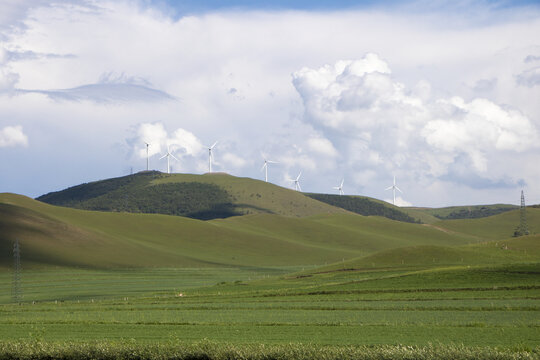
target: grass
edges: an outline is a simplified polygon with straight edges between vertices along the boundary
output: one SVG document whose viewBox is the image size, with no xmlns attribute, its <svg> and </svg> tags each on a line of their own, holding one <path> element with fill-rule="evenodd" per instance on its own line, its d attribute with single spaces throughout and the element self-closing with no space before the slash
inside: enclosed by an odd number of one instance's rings
<svg viewBox="0 0 540 360">
<path fill-rule="evenodd" d="M 515 228 L 520 224 L 520 210 L 513 210 L 489 217 L 474 219 L 446 220 L 437 222 L 432 225 L 439 227 L 451 232 L 457 232 L 474 236 L 486 240 L 502 240 L 507 239 L 513 236 Z M 526 208 L 526 213 L 529 230 L 531 235 L 540 234 L 540 208 L 530 208 Z"/>
<path fill-rule="evenodd" d="M 41 196 L 37 199 L 52 204 L 91 210 L 138 212 L 188 216 L 201 219 L 221 218 L 239 214 L 269 213 L 287 216 L 302 217 L 322 213 L 344 213 L 344 210 L 312 199 L 299 192 L 262 181 L 248 178 L 241 178 L 221 173 L 214 173 L 201 175 L 189 174 L 165 174 L 154 171 L 143 172 L 128 176 L 98 181 L 73 187 Z"/>
<path fill-rule="evenodd" d="M 10 194 L 0 194 L 0 267 L 8 268 L 12 262 L 11 250 L 14 238 L 20 241 L 24 268 L 30 269 L 45 266 L 78 267 L 103 269 L 114 268 L 139 268 L 158 267 L 162 268 L 241 267 L 307 266 L 334 262 L 375 253 L 380 250 L 417 245 L 429 245 L 450 246 L 467 244 L 482 241 L 477 236 L 448 231 L 444 229 L 394 221 L 379 217 L 366 217 L 350 213 L 324 214 L 308 217 L 290 217 L 272 214 L 257 214 L 210 221 L 203 221 L 176 216 L 86 211 L 49 205 L 22 196 Z"/>
<path fill-rule="evenodd" d="M 190 344 L 205 339 L 224 345 L 273 344 L 281 346 L 291 343 L 336 346 L 392 345 L 405 344 L 421 347 L 434 343 L 450 346 L 460 344 L 469 347 L 489 347 L 509 350 L 518 345 L 531 349 L 539 345 L 540 325 L 538 319 L 540 309 L 539 262 L 508 265 L 403 269 L 343 270 L 290 273 L 291 269 L 274 269 L 272 273 L 227 272 L 208 269 L 204 276 L 196 277 L 192 271 L 155 270 L 151 272 L 134 270 L 116 274 L 111 271 L 89 272 L 81 284 L 83 291 L 78 291 L 76 282 L 67 282 L 65 287 L 58 287 L 63 281 L 53 273 L 33 272 L 23 274 L 25 295 L 23 304 L 5 304 L 0 307 L 0 338 L 12 342 L 43 341 L 47 342 L 125 341 L 132 339 L 138 344 L 167 344 L 172 340 Z M 9 276 L 3 275 L 4 290 L 9 286 Z M 90 287 L 95 297 L 88 296 Z M 56 289 L 49 292 L 47 285 Z M 65 270 L 66 278 L 71 271 Z"/>
<path fill-rule="evenodd" d="M 515 238 L 510 237 L 520 218 L 517 210 L 479 219 L 438 221 L 422 225 L 348 213 L 303 213 L 301 217 L 264 213 L 204 221 L 173 216 L 85 211 L 53 206 L 12 194 L 0 195 L 0 359 L 87 359 L 135 358 L 218 359 L 459 359 L 534 359 L 540 356 L 540 209 L 527 208 L 530 236 Z M 23 302 L 11 303 L 11 248 L 14 237 L 21 242 Z M 244 181 L 224 175 L 207 175 L 230 181 Z"/>
<path fill-rule="evenodd" d="M 394 346 L 340 346 L 328 347 L 313 345 L 300 345 L 296 344 L 280 345 L 226 345 L 205 341 L 192 344 L 179 344 L 173 341 L 168 344 L 150 345 L 143 345 L 126 342 L 105 342 L 80 344 L 58 343 L 53 344 L 37 342 L 31 343 L 0 343 L 0 354 L 4 355 L 2 359 L 88 359 L 166 359 L 189 360 L 211 359 L 220 360 L 240 359 L 253 360 L 289 359 L 302 360 L 308 359 L 313 360 L 332 360 L 337 359 L 344 360 L 353 359 L 357 360 L 416 359 L 420 360 L 435 359 L 473 359 L 477 360 L 488 359 L 504 360 L 509 359 L 534 359 L 538 354 L 538 349 L 530 350 L 518 348 L 509 351 L 481 348 L 469 348 L 453 345 L 449 346 L 435 345 L 420 347 L 398 345 Z"/>
</svg>

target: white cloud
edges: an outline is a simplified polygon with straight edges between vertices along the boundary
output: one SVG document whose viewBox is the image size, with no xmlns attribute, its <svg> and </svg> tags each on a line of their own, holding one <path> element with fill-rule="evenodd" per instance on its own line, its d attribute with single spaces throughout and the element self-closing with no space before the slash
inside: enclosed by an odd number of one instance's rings
<svg viewBox="0 0 540 360">
<path fill-rule="evenodd" d="M 459 14 L 378 11 L 251 11 L 233 10 L 173 18 L 146 2 L 99 0 L 68 5 L 60 1 L 52 3 L 37 0 L 20 7 L 16 1 L 0 13 L 1 69 L 0 119 L 9 119 L 23 126 L 33 145 L 27 158 L 12 159 L 22 175 L 32 155 L 32 163 L 53 163 L 43 169 L 43 181 L 29 188 L 11 175 L 0 178 L 0 187 L 32 195 L 93 179 L 105 178 L 134 169 L 145 168 L 146 149 L 142 137 L 153 143 L 151 156 L 164 153 L 168 144 L 182 161 L 172 163 L 176 171 L 203 172 L 207 170 L 207 154 L 200 144 L 220 139 L 220 147 L 216 152 L 216 170 L 225 169 L 235 175 L 261 178 L 259 153 L 265 150 L 270 159 L 280 161 L 269 173 L 270 181 L 303 171 L 302 185 L 309 190 L 327 192 L 344 176 L 348 192 L 383 198 L 386 181 L 396 174 L 414 203 L 428 205 L 440 199 L 462 203 L 471 199 L 484 202 L 513 200 L 513 184 L 534 184 L 540 172 L 527 164 L 539 162 L 538 152 L 525 133 L 534 134 L 540 125 L 539 86 L 520 86 L 514 76 L 530 70 L 538 50 L 536 35 L 540 30 L 540 16 L 512 9 L 512 16 L 500 16 L 486 24 L 473 15 L 465 19 Z M 172 97 L 173 101 L 146 102 L 150 89 Z M 472 197 L 471 186 L 504 184 L 499 193 L 484 188 Z M 437 181 L 458 195 L 446 197 L 444 187 L 428 187 Z M 464 138 L 445 137 L 442 128 L 451 129 Z M 164 162 L 151 158 L 151 167 L 164 170 Z M 71 151 L 58 154 L 57 144 L 62 144 Z M 463 104 L 451 104 L 453 95 L 463 99 Z M 489 19 L 489 9 L 478 6 L 480 12 Z M 51 101 L 71 97 L 78 101 Z M 11 91 L 17 88 L 39 92 Z"/>
<path fill-rule="evenodd" d="M 22 126 L 6 126 L 0 130 L 0 147 L 26 146 L 28 146 L 28 137 L 24 134 Z"/>
<path fill-rule="evenodd" d="M 516 80 L 519 85 L 521 85 L 529 87 L 533 87 L 539 85 L 540 85 L 540 67 L 536 67 L 536 68 L 529 69 L 524 71 L 516 76 Z"/>
<path fill-rule="evenodd" d="M 324 133 L 329 134 L 333 143 L 337 143 L 348 160 L 347 165 L 355 169 L 390 174 L 401 168 L 402 177 L 412 177 L 420 180 L 445 176 L 457 182 L 464 182 L 462 169 L 467 168 L 471 174 L 480 174 L 492 183 L 503 183 L 501 172 L 493 169 L 502 167 L 496 154 L 503 152 L 521 153 L 537 149 L 540 144 L 537 127 L 526 115 L 508 106 L 502 106 L 486 99 L 477 98 L 468 102 L 459 97 L 436 99 L 429 94 L 431 86 L 425 80 L 411 90 L 393 79 L 389 66 L 376 55 L 370 54 L 360 61 L 379 65 L 357 72 L 346 70 L 355 61 L 338 61 L 333 65 L 326 65 L 316 70 L 305 68 L 293 75 L 293 83 L 301 96 L 305 107 L 305 120 Z M 366 182 L 357 174 L 358 186 Z M 506 171 L 511 172 L 513 168 L 509 163 Z"/>
<path fill-rule="evenodd" d="M 2 68 L 0 63 L 0 93 L 5 92 L 11 92 L 14 88 L 16 83 L 18 82 L 19 76 L 18 74 L 12 72 L 5 68 Z"/>
<path fill-rule="evenodd" d="M 227 164 L 234 169 L 239 169 L 245 166 L 246 164 L 246 160 L 235 154 L 233 153 L 227 152 L 221 156 L 222 161 Z"/>
<path fill-rule="evenodd" d="M 408 207 L 413 206 L 412 203 L 409 202 L 403 199 L 402 197 L 398 196 L 397 196 L 395 200 L 395 205 L 399 207 Z M 384 201 L 389 202 L 387 203 L 393 204 L 393 199 L 384 199 Z"/>
</svg>

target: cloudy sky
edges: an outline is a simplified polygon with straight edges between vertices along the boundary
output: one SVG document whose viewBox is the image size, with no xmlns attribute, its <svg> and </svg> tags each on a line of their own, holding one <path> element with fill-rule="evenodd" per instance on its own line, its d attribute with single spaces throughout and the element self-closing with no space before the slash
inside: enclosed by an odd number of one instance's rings
<svg viewBox="0 0 540 360">
<path fill-rule="evenodd" d="M 33 197 L 80 183 L 124 175 L 146 169 L 146 141 L 150 143 L 150 168 L 166 172 L 166 159 L 158 160 L 169 149 L 179 159 L 171 161 L 172 172 L 205 173 L 208 169 L 206 146 L 217 142 L 213 170 L 264 180 L 263 158 L 280 162 L 269 167 L 269 181 L 289 188 L 299 172 L 303 191 L 330 193 L 344 178 L 344 192 L 391 200 L 391 191 L 385 191 L 396 175 L 400 205 L 439 206 L 495 203 L 519 203 L 520 189 L 524 189 L 528 204 L 540 202 L 540 5 L 533 1 L 391 1 L 379 6 L 376 1 L 279 1 L 275 2 L 229 1 L 123 1 L 3 0 L 0 5 L 0 192 L 13 192 Z"/>
</svg>

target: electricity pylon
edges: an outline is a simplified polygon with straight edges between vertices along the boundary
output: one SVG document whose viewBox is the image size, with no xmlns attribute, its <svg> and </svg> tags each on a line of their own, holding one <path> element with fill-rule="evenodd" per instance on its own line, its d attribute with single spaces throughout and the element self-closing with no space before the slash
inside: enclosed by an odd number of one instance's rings
<svg viewBox="0 0 540 360">
<path fill-rule="evenodd" d="M 13 301 L 17 303 L 21 301 L 22 297 L 21 292 L 21 275 L 20 252 L 20 248 L 19 241 L 16 239 L 13 250 L 14 264 L 13 272 L 12 287 L 12 295 Z"/>
<path fill-rule="evenodd" d="M 521 192 L 520 219 L 520 223 L 516 230 L 515 229 L 514 236 L 516 237 L 518 236 L 529 235 L 529 234 L 526 217 L 526 210 L 524 194 L 523 189 Z"/>
</svg>

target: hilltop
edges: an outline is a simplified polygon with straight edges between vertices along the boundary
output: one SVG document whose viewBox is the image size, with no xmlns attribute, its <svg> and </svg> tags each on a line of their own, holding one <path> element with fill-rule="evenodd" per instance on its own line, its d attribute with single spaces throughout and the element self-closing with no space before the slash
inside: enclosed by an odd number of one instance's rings
<svg viewBox="0 0 540 360">
<path fill-rule="evenodd" d="M 325 213 L 343 213 L 343 209 L 320 202 L 305 196 L 301 193 L 269 183 L 248 178 L 241 178 L 221 173 L 213 173 L 201 175 L 187 174 L 166 174 L 155 171 L 150 171 L 122 177 L 98 181 L 79 185 L 38 197 L 37 200 L 50 204 L 88 210 L 143 213 L 151 213 L 182 216 L 204 220 L 250 214 L 263 213 L 302 217 Z"/>
</svg>

